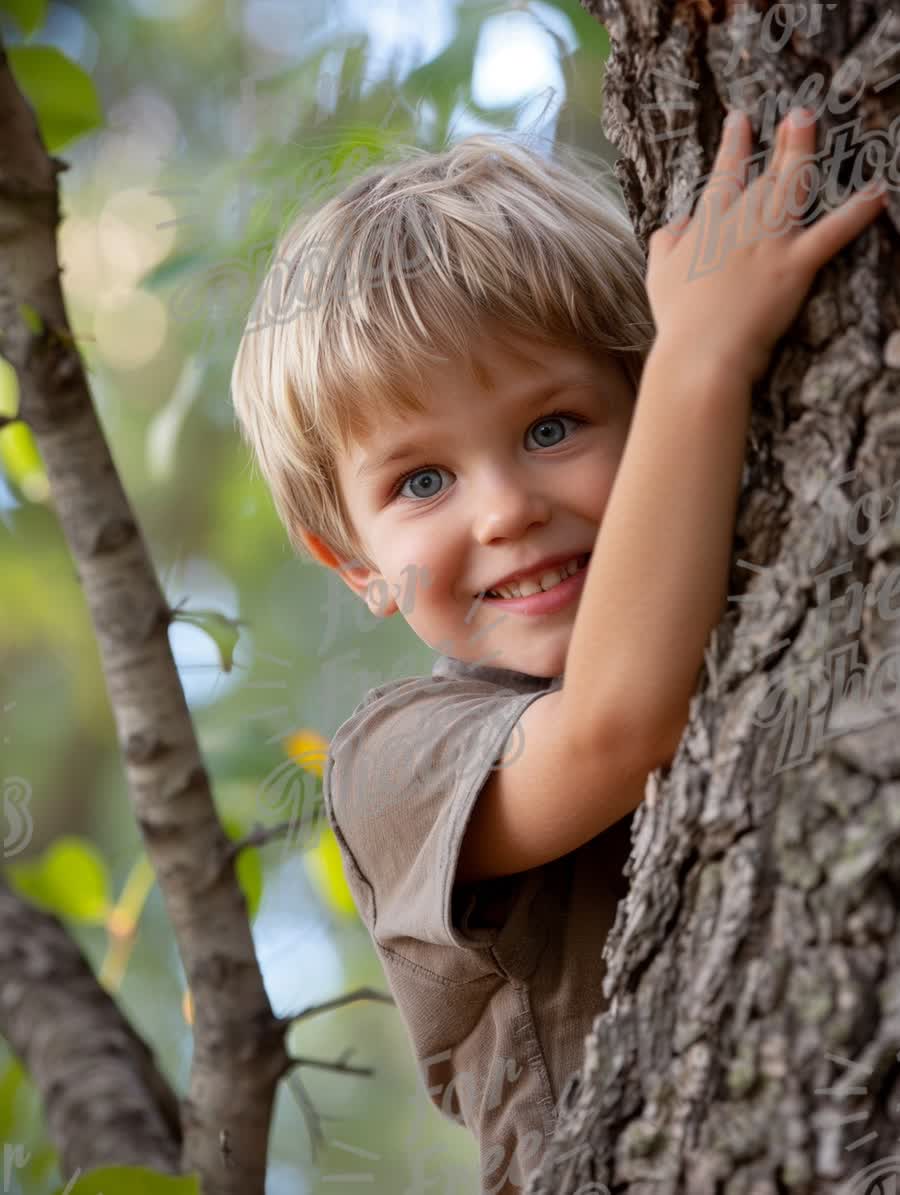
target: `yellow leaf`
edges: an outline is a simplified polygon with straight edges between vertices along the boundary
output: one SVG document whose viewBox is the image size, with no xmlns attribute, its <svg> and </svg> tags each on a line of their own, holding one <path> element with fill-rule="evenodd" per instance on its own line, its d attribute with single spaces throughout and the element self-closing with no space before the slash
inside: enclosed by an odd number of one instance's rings
<svg viewBox="0 0 900 1195">
<path fill-rule="evenodd" d="M 328 752 L 328 741 L 314 730 L 305 728 L 296 732 L 284 741 L 284 747 L 287 753 L 300 767 L 321 779 L 323 775 L 323 768 Z"/>
<path fill-rule="evenodd" d="M 24 422 L 16 422 L 0 429 L 0 462 L 9 478 L 27 498 L 33 501 L 44 501 L 49 493 L 49 485 L 40 455 L 31 429 Z"/>
<path fill-rule="evenodd" d="M 318 843 L 302 855 L 314 886 L 327 907 L 344 917 L 351 919 L 358 916 L 355 904 L 346 880 L 343 865 L 335 835 L 331 827 L 323 827 Z"/>
<path fill-rule="evenodd" d="M 44 854 L 42 862 L 42 877 L 45 889 L 55 908 L 65 916 L 80 921 L 98 925 L 105 925 L 112 907 L 109 894 L 109 876 L 104 859 L 89 840 L 76 836 L 63 836 L 53 842 Z"/>
<path fill-rule="evenodd" d="M 4 358 L 0 357 L 0 415 L 11 417 L 17 415 L 19 408 L 19 389 L 17 375 L 12 365 Z"/>
</svg>

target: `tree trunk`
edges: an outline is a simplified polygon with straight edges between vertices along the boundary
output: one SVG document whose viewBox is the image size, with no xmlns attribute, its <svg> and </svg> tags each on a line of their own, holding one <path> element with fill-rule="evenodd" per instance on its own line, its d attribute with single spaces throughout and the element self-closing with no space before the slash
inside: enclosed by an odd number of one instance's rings
<svg viewBox="0 0 900 1195">
<path fill-rule="evenodd" d="M 235 865 L 241 851 L 293 830 L 293 824 L 255 829 L 238 841 L 230 841 L 219 817 L 166 632 L 174 616 L 161 591 L 142 534 L 99 424 L 63 301 L 56 241 L 60 205 L 56 177 L 67 164 L 46 154 L 33 112 L 17 86 L 0 39 L 0 355 L 16 369 L 21 409 L 0 423 L 24 422 L 32 431 L 48 476 L 54 510 L 71 552 L 95 630 L 134 813 L 167 909 L 193 1003 L 193 1053 L 187 1094 L 180 1100 L 156 1066 L 152 1052 L 105 989 L 62 923 L 34 907 L 0 880 L 0 1029 L 35 1084 L 65 1179 L 74 1181 L 84 1167 L 124 1165 L 195 1175 L 206 1195 L 263 1195 L 271 1123 L 278 1084 L 304 1066 L 368 1078 L 372 1070 L 337 1060 L 290 1056 L 285 1039 L 292 1025 L 359 999 L 394 1004 L 391 995 L 365 987 L 285 1016 L 275 1016 L 266 993 Z M 314 1141 L 322 1137 L 318 1112 L 304 1092 L 303 1112 Z"/>
<path fill-rule="evenodd" d="M 880 146 L 890 186 L 887 211 L 821 270 L 791 331 L 779 344 L 767 376 L 756 388 L 729 590 L 737 598 L 710 641 L 705 670 L 677 756 L 668 772 L 655 774 L 634 820 L 629 891 L 607 945 L 609 1008 L 586 1038 L 585 1066 L 561 1095 L 557 1135 L 526 1188 L 528 1194 L 729 1195 L 894 1195 L 900 1180 L 900 942 L 896 910 L 900 888 L 900 694 L 896 694 L 900 648 L 900 484 L 894 476 L 900 425 L 900 177 L 900 14 L 885 0 L 796 5 L 584 0 L 584 6 L 608 28 L 613 45 L 605 80 L 604 131 L 623 156 L 616 169 L 641 242 L 699 195 L 717 150 L 725 107 L 739 106 L 752 115 L 757 149 L 768 159 L 776 124 L 790 105 L 815 110 L 821 181 L 847 187 L 865 145 Z M 876 148 L 858 165 L 853 189 L 871 176 Z"/>
<path fill-rule="evenodd" d="M 52 948 L 66 933 L 58 923 L 38 920 L 14 893 L 0 890 L 0 1030 L 34 1069 L 63 1166 L 145 1161 L 194 1173 L 217 1195 L 262 1195 L 274 1098 L 280 1078 L 294 1066 L 284 1043 L 289 1020 L 274 1016 L 259 969 L 244 897 L 235 874 L 235 861 L 244 844 L 230 842 L 219 819 L 166 631 L 173 615 L 162 594 L 143 537 L 104 439 L 63 304 L 56 240 L 60 206 L 56 178 L 66 164 L 47 155 L 32 112 L 17 85 L 0 42 L 0 353 L 16 370 L 21 401 L 17 415 L 33 432 L 50 484 L 53 508 L 72 555 L 94 626 L 134 813 L 163 896 L 195 1006 L 190 1088 L 180 1104 L 153 1064 L 151 1052 L 102 991 L 74 945 L 60 960 Z M 78 1067 L 49 1064 L 46 1043 L 66 1044 L 56 1025 L 60 1001 L 47 998 L 47 988 L 67 975 L 77 980 L 72 1006 L 81 1036 Z M 86 1059 L 93 1059 L 99 1077 L 89 1120 L 73 1118 L 72 1105 L 84 1097 Z M 40 948 L 27 956 L 19 979 L 15 926 L 41 925 Z M 136 1111 L 152 1119 L 123 1140 L 123 1118 L 133 1125 Z M 125 1096 L 125 1083 L 140 1083 L 141 1091 Z"/>
</svg>

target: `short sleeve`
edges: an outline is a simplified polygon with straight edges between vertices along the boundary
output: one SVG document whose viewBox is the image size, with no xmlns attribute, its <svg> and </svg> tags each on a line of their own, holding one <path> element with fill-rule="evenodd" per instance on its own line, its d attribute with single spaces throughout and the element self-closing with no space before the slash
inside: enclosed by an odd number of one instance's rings
<svg viewBox="0 0 900 1195">
<path fill-rule="evenodd" d="M 350 884 L 375 939 L 387 947 L 408 938 L 439 945 L 469 948 L 493 946 L 501 927 L 472 928 L 468 916 L 454 921 L 454 880 L 463 838 L 475 801 L 494 767 L 509 765 L 522 751 L 520 716 L 532 702 L 545 694 L 545 690 L 522 693 L 480 680 L 415 677 L 394 681 L 371 692 L 334 734 L 323 774 L 323 795 L 327 816 L 337 838 Z"/>
</svg>

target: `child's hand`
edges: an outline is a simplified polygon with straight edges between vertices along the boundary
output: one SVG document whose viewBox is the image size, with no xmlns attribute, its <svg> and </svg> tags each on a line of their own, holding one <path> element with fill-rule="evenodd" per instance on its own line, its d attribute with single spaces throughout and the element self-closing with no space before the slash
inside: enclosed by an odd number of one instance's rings
<svg viewBox="0 0 900 1195">
<path fill-rule="evenodd" d="M 809 202 L 811 174 L 816 179 L 815 116 L 801 111 L 805 126 L 795 127 L 787 117 L 779 126 L 775 152 L 768 168 L 745 192 L 746 164 L 751 151 L 751 128 L 747 116 L 740 111 L 738 125 L 725 127 L 711 177 L 699 198 L 694 216 L 682 215 L 650 236 L 646 286 L 659 340 L 686 346 L 744 371 L 753 383 L 765 374 L 774 345 L 792 324 L 819 268 L 870 224 L 884 208 L 884 195 L 865 188 L 811 225 L 800 224 Z"/>
</svg>

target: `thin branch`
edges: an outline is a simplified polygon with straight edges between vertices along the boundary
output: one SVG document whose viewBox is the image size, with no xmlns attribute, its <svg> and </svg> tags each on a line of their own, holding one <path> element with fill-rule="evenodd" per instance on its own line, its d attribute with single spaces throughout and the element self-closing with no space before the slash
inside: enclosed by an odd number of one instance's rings
<svg viewBox="0 0 900 1195">
<path fill-rule="evenodd" d="M 267 828 L 257 823 L 249 834 L 238 840 L 228 841 L 216 852 L 212 854 L 204 867 L 197 869 L 196 886 L 198 891 L 207 891 L 216 887 L 226 872 L 233 874 L 233 864 L 240 852 L 252 846 L 262 846 L 273 840 L 282 836 L 293 827 L 291 821 Z"/>
<path fill-rule="evenodd" d="M 231 843 L 227 852 L 227 862 L 235 857 L 243 850 L 249 847 L 260 847 L 289 833 L 296 823 L 290 822 L 284 822 L 270 827 L 266 827 L 260 824 L 255 824 L 252 830 L 244 837 Z"/>
<path fill-rule="evenodd" d="M 343 1006 L 360 999 L 366 999 L 394 1005 L 395 1002 L 391 996 L 368 987 L 362 987 L 338 997 L 304 1009 L 299 1012 L 279 1018 L 279 1024 L 287 1028 L 297 1022 Z"/>
<path fill-rule="evenodd" d="M 339 1073 L 353 1074 L 370 1077 L 375 1074 L 374 1068 L 368 1067 L 355 1067 L 345 1063 L 340 1059 L 333 1062 L 299 1056 L 290 1058 L 290 1067 L 303 1066 L 310 1066 L 328 1070 Z"/>
</svg>

